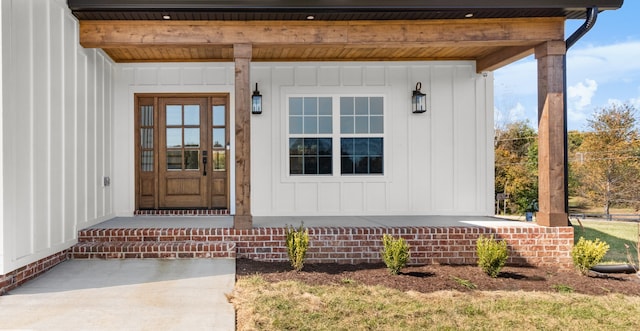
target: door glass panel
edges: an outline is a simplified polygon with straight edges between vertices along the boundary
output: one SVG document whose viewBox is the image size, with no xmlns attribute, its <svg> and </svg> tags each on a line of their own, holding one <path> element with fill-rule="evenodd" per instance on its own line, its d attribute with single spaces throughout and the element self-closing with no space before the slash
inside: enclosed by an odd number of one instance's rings
<svg viewBox="0 0 640 331">
<path fill-rule="evenodd" d="M 149 149 L 153 148 L 153 128 L 142 128 L 141 130 L 140 128 L 141 136 L 141 147 L 146 149 L 148 148 Z"/>
<path fill-rule="evenodd" d="M 225 129 L 223 128 L 214 128 L 213 131 L 213 147 L 216 148 L 220 148 L 225 147 L 226 143 L 225 134 Z"/>
<path fill-rule="evenodd" d="M 182 106 L 180 105 L 167 105 L 166 108 L 166 125 L 182 125 Z"/>
<path fill-rule="evenodd" d="M 199 169 L 199 151 L 197 150 L 185 150 L 184 155 L 184 169 L 187 170 L 195 170 Z"/>
<path fill-rule="evenodd" d="M 200 123 L 200 112 L 199 105 L 185 105 L 184 108 L 184 124 L 187 125 L 199 125 Z"/>
<path fill-rule="evenodd" d="M 187 147 L 199 147 L 200 145 L 200 129 L 198 128 L 185 128 L 184 131 L 184 146 Z"/>
<path fill-rule="evenodd" d="M 167 170 L 181 170 L 182 168 L 182 152 L 178 150 L 179 151 L 167 151 L 166 155 L 167 163 Z"/>
<path fill-rule="evenodd" d="M 213 159 L 213 170 L 216 171 L 222 171 L 226 170 L 226 151 L 213 151 L 212 155 Z"/>
<path fill-rule="evenodd" d="M 141 109 L 141 126 L 153 126 L 153 106 L 142 106 Z"/>
<path fill-rule="evenodd" d="M 142 151 L 141 160 L 141 167 L 142 171 L 147 172 L 153 171 L 153 151 Z"/>
<path fill-rule="evenodd" d="M 213 106 L 213 125 L 218 126 L 225 126 L 225 108 L 227 108 L 223 105 L 218 105 L 220 106 Z"/>
<path fill-rule="evenodd" d="M 166 146 L 170 148 L 175 147 L 181 147 L 182 145 L 182 129 L 180 128 L 167 128 L 166 131 Z"/>
</svg>

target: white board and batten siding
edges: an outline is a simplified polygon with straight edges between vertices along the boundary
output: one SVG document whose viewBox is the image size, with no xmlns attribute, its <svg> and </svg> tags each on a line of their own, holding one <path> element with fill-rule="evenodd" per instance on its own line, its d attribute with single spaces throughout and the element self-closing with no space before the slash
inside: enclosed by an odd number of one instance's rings
<svg viewBox="0 0 640 331">
<path fill-rule="evenodd" d="M 251 116 L 251 180 L 252 212 L 254 216 L 309 215 L 493 215 L 493 82 L 491 74 L 476 74 L 474 62 L 392 62 L 380 63 L 364 62 L 360 63 L 253 63 L 251 73 L 252 89 L 257 81 L 263 100 L 263 114 Z M 299 96 L 339 97 L 344 96 L 382 96 L 384 101 L 384 170 L 382 175 L 340 175 L 339 140 L 334 138 L 332 175 L 289 175 L 288 99 Z M 422 82 L 422 92 L 427 94 L 427 113 L 414 114 L 410 111 L 411 93 L 417 82 Z M 334 120 L 333 131 L 340 130 L 339 118 Z M 339 109 L 333 108 L 333 117 L 339 117 Z"/>
<path fill-rule="evenodd" d="M 100 51 L 81 48 L 78 42 L 78 21 L 71 15 L 65 0 L 3 0 L 1 4 L 2 58 L 2 160 L 2 204 L 0 240 L 0 275 L 70 247 L 76 242 L 77 230 L 97 223 L 114 215 L 111 188 L 103 186 L 103 176 L 111 176 L 112 164 L 112 92 L 114 63 Z"/>
<path fill-rule="evenodd" d="M 119 216 L 131 216 L 135 209 L 135 155 L 134 136 L 135 120 L 134 116 L 135 98 L 135 93 L 176 93 L 228 93 L 230 97 L 230 109 L 234 109 L 234 63 L 225 63 L 215 62 L 213 63 L 134 63 L 118 64 L 116 68 L 114 94 L 114 145 L 118 147 L 114 157 L 114 178 L 119 179 L 114 186 L 114 197 L 115 213 Z M 235 143 L 233 137 L 234 117 L 231 113 L 229 118 L 231 152 L 229 157 L 233 159 L 235 155 L 233 149 Z M 233 184 L 230 188 L 230 197 L 233 202 L 235 189 Z M 235 176 L 235 167 L 230 168 L 230 180 Z M 235 206 L 231 205 L 230 211 L 235 213 Z"/>
</svg>

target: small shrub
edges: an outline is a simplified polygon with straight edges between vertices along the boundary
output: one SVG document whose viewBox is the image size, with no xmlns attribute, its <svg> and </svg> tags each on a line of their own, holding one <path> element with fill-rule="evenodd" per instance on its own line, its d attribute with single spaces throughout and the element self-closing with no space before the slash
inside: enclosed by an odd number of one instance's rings
<svg viewBox="0 0 640 331">
<path fill-rule="evenodd" d="M 292 267 L 294 270 L 299 271 L 303 269 L 304 261 L 309 244 L 309 238 L 308 229 L 303 229 L 302 223 L 297 230 L 291 226 L 287 226 L 286 235 L 286 243 L 288 256 Z"/>
<path fill-rule="evenodd" d="M 405 267 L 409 259 L 409 246 L 403 238 L 394 239 L 393 237 L 387 234 L 384 234 L 382 239 L 384 247 L 382 253 L 382 258 L 390 273 L 395 275 L 404 267 Z"/>
<path fill-rule="evenodd" d="M 470 290 L 476 289 L 477 287 L 474 283 L 469 280 L 452 276 L 452 279 L 458 284 Z"/>
<path fill-rule="evenodd" d="M 571 252 L 574 266 L 585 276 L 591 268 L 599 263 L 608 251 L 609 245 L 605 242 L 597 238 L 593 241 L 584 239 L 584 237 L 580 237 L 579 241 L 574 246 Z"/>
<path fill-rule="evenodd" d="M 507 243 L 504 241 L 495 241 L 492 234 L 491 237 L 480 236 L 477 241 L 477 246 L 478 266 L 488 275 L 494 278 L 497 277 L 501 269 L 502 269 L 508 258 L 508 254 Z"/>
<path fill-rule="evenodd" d="M 552 286 L 552 288 L 556 291 L 560 293 L 573 293 L 574 291 L 574 289 L 570 286 L 562 284 L 557 284 Z"/>
</svg>

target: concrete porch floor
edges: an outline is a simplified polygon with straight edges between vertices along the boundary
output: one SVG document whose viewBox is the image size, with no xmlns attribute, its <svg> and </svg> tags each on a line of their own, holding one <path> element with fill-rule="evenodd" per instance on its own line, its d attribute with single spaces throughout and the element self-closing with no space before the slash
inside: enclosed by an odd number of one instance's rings
<svg viewBox="0 0 640 331">
<path fill-rule="evenodd" d="M 512 220 L 504 218 L 484 216 L 431 216 L 268 216 L 253 216 L 253 228 L 280 228 L 289 225 L 298 227 L 302 222 L 305 227 L 453 227 L 457 226 L 496 227 L 508 226 L 513 227 L 532 227 L 538 225 L 534 222 L 526 222 L 519 220 Z M 132 217 L 116 217 L 90 227 L 95 229 L 122 228 L 126 229 L 147 228 L 233 228 L 233 216 L 134 216 Z"/>
</svg>

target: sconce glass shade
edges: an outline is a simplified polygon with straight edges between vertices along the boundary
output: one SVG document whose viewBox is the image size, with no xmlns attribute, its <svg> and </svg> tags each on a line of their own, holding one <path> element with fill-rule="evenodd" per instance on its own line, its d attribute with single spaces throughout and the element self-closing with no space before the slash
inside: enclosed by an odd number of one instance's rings
<svg viewBox="0 0 640 331">
<path fill-rule="evenodd" d="M 258 90 L 258 83 L 256 83 L 256 87 L 254 91 L 253 90 L 252 101 L 252 114 L 261 114 L 262 112 L 262 96 Z"/>
<path fill-rule="evenodd" d="M 416 83 L 416 89 L 413 91 L 412 96 L 412 112 L 415 113 L 422 113 L 426 112 L 427 108 L 426 107 L 426 94 L 425 94 L 420 91 L 421 89 L 421 82 Z"/>
</svg>

